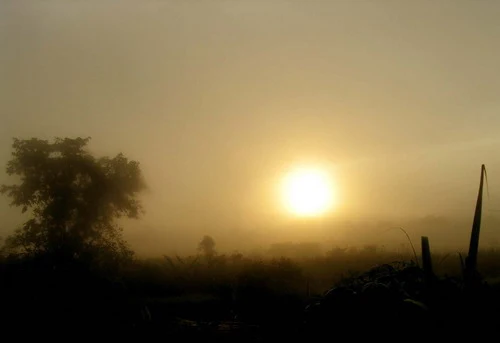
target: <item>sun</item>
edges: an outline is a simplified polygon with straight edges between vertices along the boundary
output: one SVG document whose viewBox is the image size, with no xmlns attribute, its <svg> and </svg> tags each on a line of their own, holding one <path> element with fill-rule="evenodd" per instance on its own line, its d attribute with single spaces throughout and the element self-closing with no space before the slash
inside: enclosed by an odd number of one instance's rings
<svg viewBox="0 0 500 343">
<path fill-rule="evenodd" d="M 333 204 L 334 196 L 332 185 L 328 174 L 319 169 L 307 168 L 301 168 L 293 171 L 286 175 L 283 184 L 283 199 L 287 210 L 296 215 L 301 216 L 317 216 L 322 214 L 329 210 Z"/>
</svg>

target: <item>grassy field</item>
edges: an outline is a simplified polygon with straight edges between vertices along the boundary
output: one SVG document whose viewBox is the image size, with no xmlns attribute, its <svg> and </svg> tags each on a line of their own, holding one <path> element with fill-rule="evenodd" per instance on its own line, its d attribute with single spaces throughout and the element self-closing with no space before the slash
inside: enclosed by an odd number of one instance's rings
<svg viewBox="0 0 500 343">
<path fill-rule="evenodd" d="M 6 329 L 17 327 L 37 327 L 39 333 L 55 334 L 54 325 L 78 332 L 104 331 L 127 336 L 136 335 L 184 340 L 193 338 L 217 341 L 256 341 L 292 338 L 302 335 L 313 336 L 333 327 L 339 332 L 352 326 L 363 327 L 368 323 L 387 324 L 398 320 L 401 309 L 390 306 L 409 300 L 440 308 L 444 305 L 427 293 L 422 271 L 417 265 L 420 261 L 401 261 L 399 254 L 370 248 L 355 250 L 336 249 L 320 256 L 298 259 L 284 258 L 249 258 L 240 254 L 205 256 L 165 256 L 161 258 L 134 261 L 114 270 L 99 270 L 75 263 L 55 267 L 46 259 L 2 259 L 0 281 L 1 289 L 0 312 Z M 463 306 L 460 261 L 457 254 L 436 254 L 432 256 L 441 293 L 453 298 L 446 301 Z M 496 279 L 500 279 L 500 250 L 480 251 L 478 265 L 483 281 L 488 281 L 489 303 L 496 302 Z M 412 309 L 405 315 L 411 323 L 422 325 Z M 366 298 L 361 305 L 352 294 L 370 294 L 374 291 L 372 298 Z M 453 306 L 446 310 L 440 309 L 439 316 L 451 316 Z M 324 322 L 325 318 L 336 318 L 334 323 Z M 405 328 L 404 323 L 398 323 L 399 328 Z M 368 314 L 377 320 L 367 319 Z M 341 317 L 335 317 L 340 310 Z"/>
</svg>

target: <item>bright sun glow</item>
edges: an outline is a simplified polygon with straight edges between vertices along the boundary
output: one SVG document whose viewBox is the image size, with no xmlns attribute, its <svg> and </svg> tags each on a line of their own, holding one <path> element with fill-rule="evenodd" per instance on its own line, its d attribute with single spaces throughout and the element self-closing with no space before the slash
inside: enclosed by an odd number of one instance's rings
<svg viewBox="0 0 500 343">
<path fill-rule="evenodd" d="M 333 200 L 333 190 L 328 175 L 320 170 L 314 169 L 298 169 L 287 175 L 284 181 L 283 193 L 285 205 L 290 212 L 300 216 L 316 216 L 324 213 L 332 206 Z"/>
</svg>

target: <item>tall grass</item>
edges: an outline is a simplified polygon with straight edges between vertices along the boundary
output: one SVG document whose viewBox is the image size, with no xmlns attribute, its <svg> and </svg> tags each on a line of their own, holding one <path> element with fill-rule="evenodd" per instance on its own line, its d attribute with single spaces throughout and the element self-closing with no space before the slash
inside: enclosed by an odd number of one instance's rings
<svg viewBox="0 0 500 343">
<path fill-rule="evenodd" d="M 464 276 L 466 285 L 470 286 L 474 281 L 478 279 L 477 262 L 479 243 L 482 212 L 483 190 L 483 186 L 486 175 L 486 169 L 484 163 L 481 167 L 480 182 L 475 211 L 472 228 L 468 255 L 465 261 L 465 267 Z"/>
</svg>

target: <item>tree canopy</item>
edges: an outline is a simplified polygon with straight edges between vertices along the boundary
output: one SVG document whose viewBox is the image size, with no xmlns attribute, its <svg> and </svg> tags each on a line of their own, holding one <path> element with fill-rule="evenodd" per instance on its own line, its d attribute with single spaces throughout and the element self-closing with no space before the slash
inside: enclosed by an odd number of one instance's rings
<svg viewBox="0 0 500 343">
<path fill-rule="evenodd" d="M 5 241 L 7 249 L 29 254 L 48 253 L 62 254 L 77 258 L 90 255 L 111 254 L 115 257 L 130 256 L 132 253 L 123 239 L 121 229 L 114 220 L 121 217 L 137 218 L 142 210 L 137 195 L 145 186 L 138 162 L 129 160 L 121 153 L 112 158 L 106 157 L 96 158 L 90 154 L 86 148 L 90 138 L 57 138 L 52 142 L 35 138 L 27 140 L 14 139 L 12 157 L 7 166 L 7 175 L 20 177 L 20 184 L 0 186 L 0 193 L 5 194 L 11 198 L 11 205 L 21 207 L 23 213 L 28 211 L 30 218 Z"/>
<path fill-rule="evenodd" d="M 211 259 L 217 254 L 215 248 L 216 244 L 215 241 L 211 236 L 205 235 L 198 245 L 198 249 L 207 259 Z"/>
</svg>

